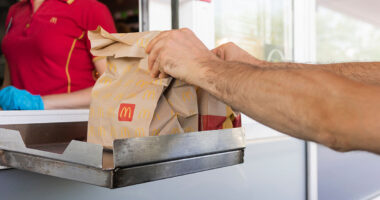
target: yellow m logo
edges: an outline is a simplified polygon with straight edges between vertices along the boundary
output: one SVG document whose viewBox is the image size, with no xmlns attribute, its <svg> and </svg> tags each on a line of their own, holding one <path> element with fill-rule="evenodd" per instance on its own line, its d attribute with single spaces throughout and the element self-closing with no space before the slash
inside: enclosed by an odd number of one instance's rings
<svg viewBox="0 0 380 200">
<path fill-rule="evenodd" d="M 148 98 L 154 99 L 155 97 L 155 90 L 146 90 L 143 95 L 143 99 L 150 99 Z"/>
<path fill-rule="evenodd" d="M 189 90 L 185 91 L 182 93 L 182 98 L 184 102 L 188 101 L 190 98 L 191 91 Z"/>
<path fill-rule="evenodd" d="M 137 137 L 143 137 L 144 135 L 144 128 L 136 128 L 135 132 L 136 130 L 135 135 Z"/>
<path fill-rule="evenodd" d="M 145 38 L 141 38 L 137 41 L 137 45 L 143 48 L 145 48 L 147 44 L 147 40 L 146 42 Z"/>
<path fill-rule="evenodd" d="M 142 109 L 139 113 L 139 119 L 148 119 L 150 115 L 150 111 L 146 109 Z"/>
<path fill-rule="evenodd" d="M 140 80 L 136 83 L 136 86 L 140 86 L 138 87 L 142 88 L 150 83 L 150 81 Z"/>
<path fill-rule="evenodd" d="M 131 116 L 131 108 L 130 107 L 126 108 L 128 107 L 123 107 L 121 112 L 120 113 L 119 117 L 122 118 L 126 118 L 126 117 L 130 118 Z"/>
<path fill-rule="evenodd" d="M 107 61 L 108 69 L 111 73 L 116 73 L 117 71 L 116 67 L 114 63 L 110 61 Z"/>
<path fill-rule="evenodd" d="M 104 75 L 100 81 L 99 79 L 100 82 L 106 85 L 111 84 L 113 80 L 112 79 L 112 78 L 105 76 Z"/>
<path fill-rule="evenodd" d="M 134 111 L 135 107 L 135 104 L 122 104 L 124 103 L 120 104 L 120 106 L 118 116 L 118 120 L 121 121 L 132 121 Z"/>
<path fill-rule="evenodd" d="M 55 24 L 57 24 L 57 17 L 53 17 L 50 19 L 50 23 Z"/>
</svg>

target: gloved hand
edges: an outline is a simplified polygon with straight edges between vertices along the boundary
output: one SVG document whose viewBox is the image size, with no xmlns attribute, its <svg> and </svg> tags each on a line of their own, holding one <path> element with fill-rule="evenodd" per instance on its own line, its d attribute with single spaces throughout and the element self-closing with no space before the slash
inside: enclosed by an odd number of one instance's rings
<svg viewBox="0 0 380 200">
<path fill-rule="evenodd" d="M 8 86 L 1 90 L 0 91 L 0 107 L 4 110 L 44 110 L 44 104 L 42 99 L 41 96 L 37 95 L 33 95 L 27 91 L 18 89 L 12 86 Z"/>
</svg>

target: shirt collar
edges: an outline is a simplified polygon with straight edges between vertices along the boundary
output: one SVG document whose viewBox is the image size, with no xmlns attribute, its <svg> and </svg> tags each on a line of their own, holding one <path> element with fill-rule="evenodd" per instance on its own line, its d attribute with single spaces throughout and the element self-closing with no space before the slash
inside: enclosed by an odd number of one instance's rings
<svg viewBox="0 0 380 200">
<path fill-rule="evenodd" d="M 65 2 L 70 5 L 71 4 L 76 0 L 60 0 L 64 2 Z"/>
<path fill-rule="evenodd" d="M 65 2 L 70 5 L 71 4 L 76 0 L 58 0 L 64 2 Z M 25 1 L 29 1 L 31 4 L 33 0 L 23 0 Z"/>
</svg>

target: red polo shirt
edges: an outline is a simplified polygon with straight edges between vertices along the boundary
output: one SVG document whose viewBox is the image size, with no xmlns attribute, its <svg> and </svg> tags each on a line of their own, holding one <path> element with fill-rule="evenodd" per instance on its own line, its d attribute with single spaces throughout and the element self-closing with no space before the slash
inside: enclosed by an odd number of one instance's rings
<svg viewBox="0 0 380 200">
<path fill-rule="evenodd" d="M 116 32 L 112 17 L 106 6 L 95 0 L 45 0 L 36 12 L 33 14 L 33 0 L 24 0 L 13 5 L 9 11 L 6 22 L 6 26 L 9 30 L 3 39 L 2 48 L 8 64 L 11 78 L 11 84 L 20 89 L 25 89 L 33 94 L 45 95 L 61 93 L 68 93 L 87 88 L 93 86 L 94 81 L 92 74 L 94 68 L 92 55 L 90 53 L 90 44 L 87 38 L 87 31 L 96 29 L 98 25 L 110 32 Z"/>
</svg>

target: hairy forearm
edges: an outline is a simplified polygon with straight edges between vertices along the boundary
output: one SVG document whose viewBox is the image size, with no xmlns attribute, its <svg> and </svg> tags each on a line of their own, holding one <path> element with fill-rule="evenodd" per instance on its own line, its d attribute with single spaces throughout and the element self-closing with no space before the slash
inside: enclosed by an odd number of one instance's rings
<svg viewBox="0 0 380 200">
<path fill-rule="evenodd" d="M 313 64 L 291 63 L 277 63 L 265 62 L 262 66 L 266 68 L 275 69 L 318 69 L 334 73 L 334 74 L 348 78 L 352 80 L 364 83 L 371 84 L 380 85 L 380 62 L 357 62 L 345 63 L 323 64 Z M 255 63 L 249 63 L 252 64 L 257 64 Z"/>
<path fill-rule="evenodd" d="M 377 133 L 380 128 L 378 124 L 380 110 L 379 99 L 373 92 L 380 93 L 379 89 L 375 86 L 369 86 L 344 78 L 323 70 L 305 69 L 267 69 L 243 63 L 216 61 L 205 62 L 199 75 L 199 79 L 194 79 L 193 83 L 207 90 L 217 97 L 256 120 L 277 130 L 298 138 L 314 141 L 342 151 L 357 149 L 367 150 L 380 153 L 379 145 L 380 139 Z"/>
<path fill-rule="evenodd" d="M 91 93 L 92 87 L 85 89 L 71 93 L 60 94 L 43 96 L 42 98 L 44 103 L 45 109 L 67 109 L 84 108 L 88 108 L 90 104 L 91 98 Z"/>
</svg>

